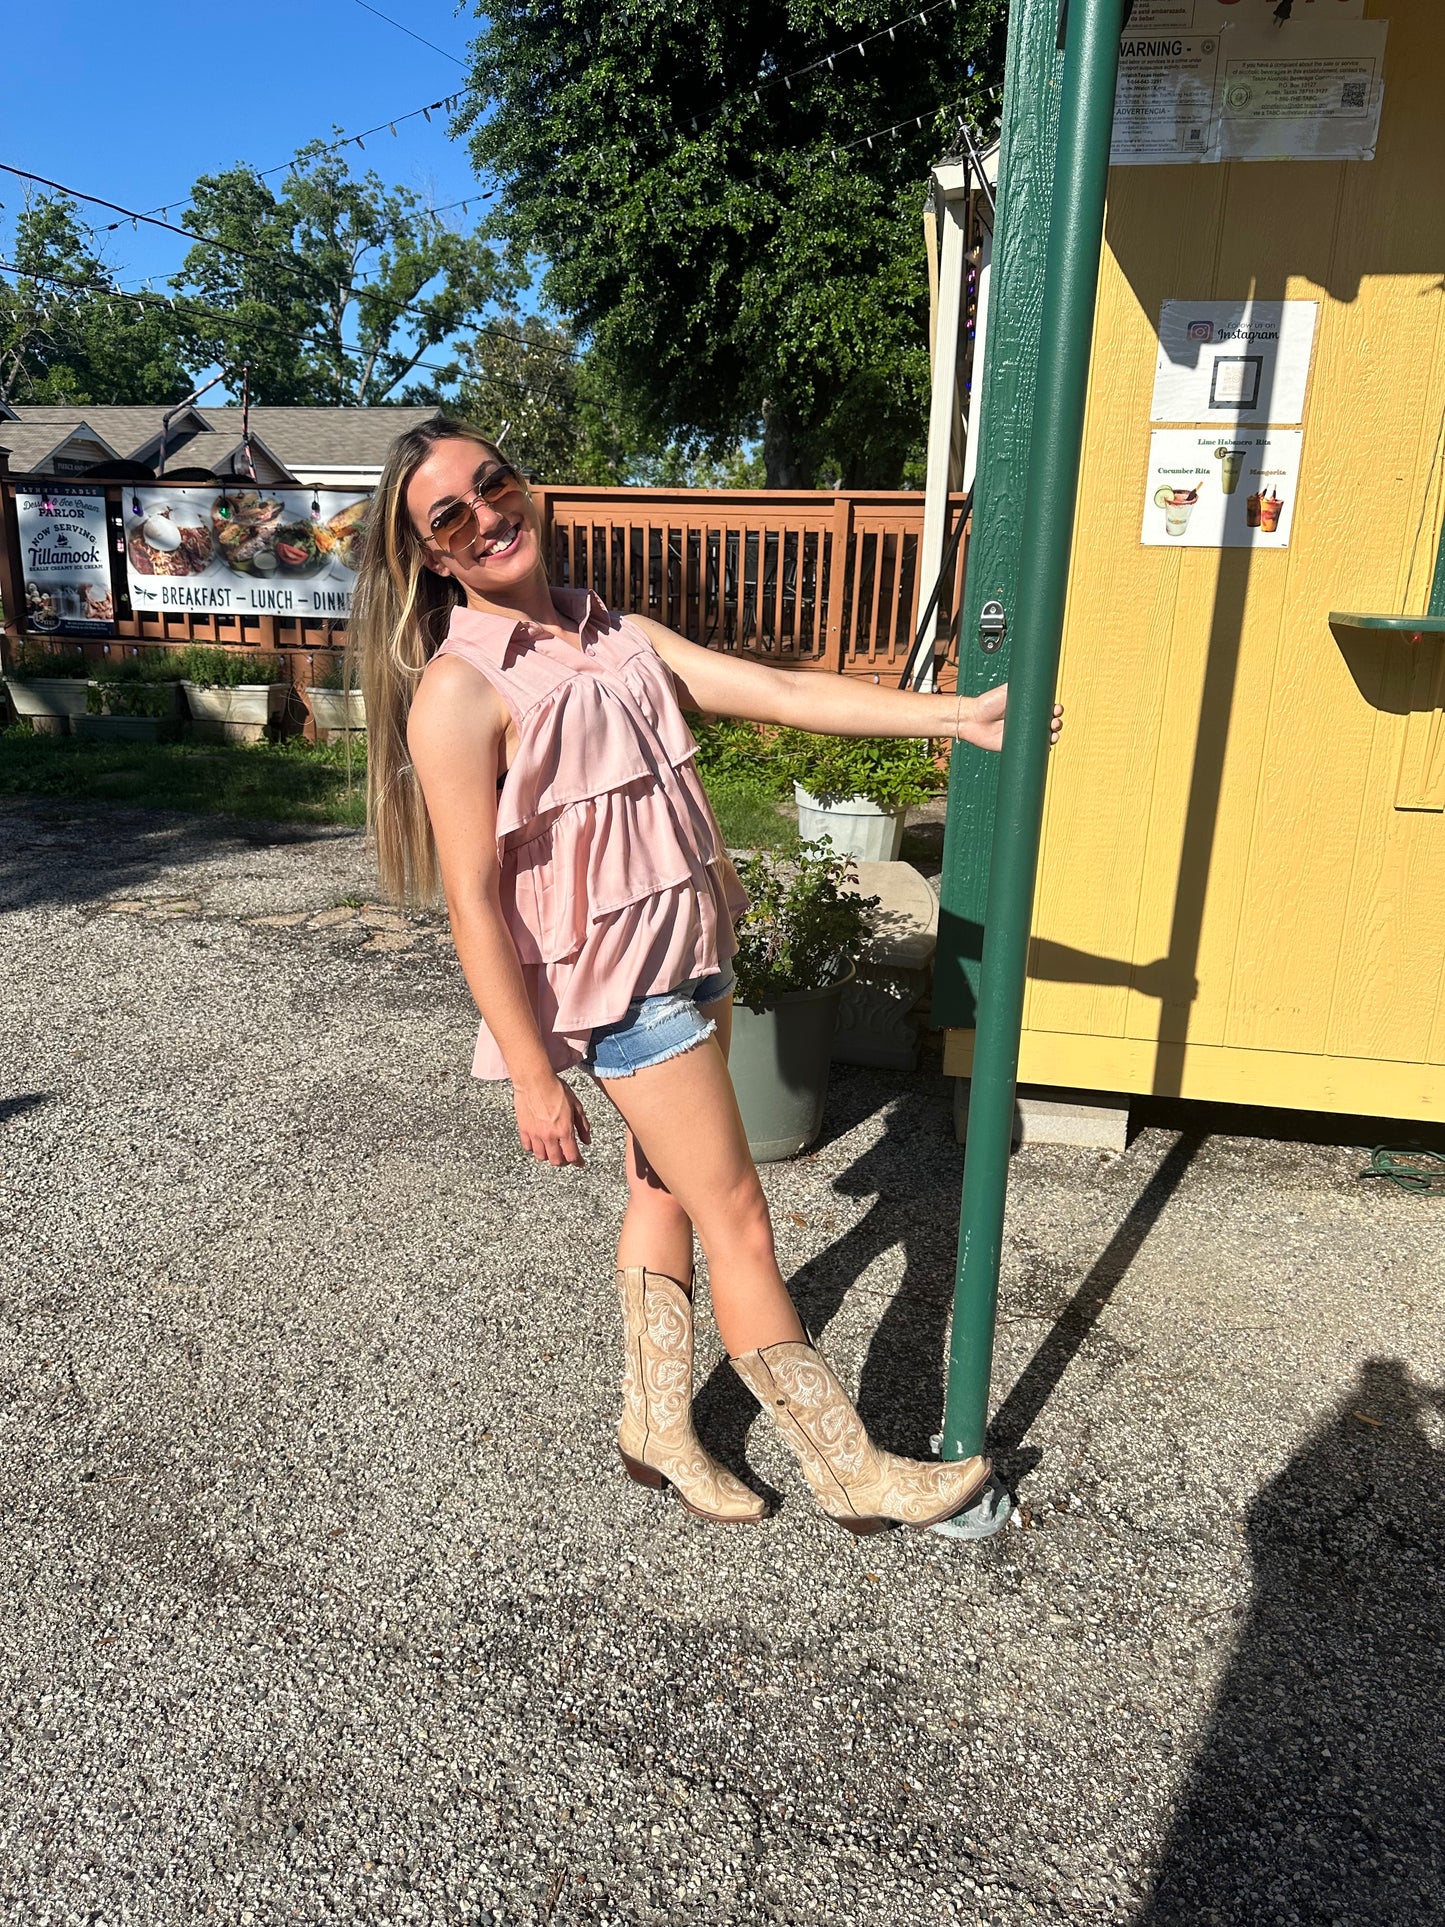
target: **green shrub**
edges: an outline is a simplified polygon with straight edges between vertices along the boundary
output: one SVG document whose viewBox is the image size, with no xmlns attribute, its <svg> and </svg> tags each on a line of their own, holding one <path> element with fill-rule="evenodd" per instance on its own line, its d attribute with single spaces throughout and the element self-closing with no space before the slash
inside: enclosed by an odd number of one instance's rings
<svg viewBox="0 0 1445 1927">
<path fill-rule="evenodd" d="M 285 676 L 285 663 L 280 653 L 250 654 L 227 649 L 193 645 L 179 653 L 179 674 L 183 679 L 202 686 L 223 687 L 280 682 Z"/>
<path fill-rule="evenodd" d="M 751 903 L 738 924 L 739 949 L 733 960 L 738 1000 L 756 1012 L 783 992 L 824 988 L 842 978 L 862 954 L 873 931 L 879 898 L 863 898 L 842 885 L 857 874 L 848 858 L 833 853 L 826 842 L 802 846 L 794 858 L 781 858 L 760 852 L 742 859 L 736 868 Z"/>
<path fill-rule="evenodd" d="M 778 730 L 764 730 L 753 722 L 723 717 L 693 721 L 693 733 L 699 745 L 697 768 L 705 784 L 710 787 L 714 781 L 730 787 L 748 786 L 778 798 L 787 793 L 792 780 L 777 751 Z"/>
<path fill-rule="evenodd" d="M 14 651 L 10 673 L 18 681 L 51 678 L 84 678 L 94 674 L 94 667 L 79 647 L 53 646 L 29 641 Z"/>
<path fill-rule="evenodd" d="M 936 766 L 932 740 L 917 738 L 856 738 L 818 735 L 792 729 L 778 733 L 775 754 L 789 777 L 821 802 L 828 803 L 855 797 L 865 798 L 881 809 L 894 810 L 919 805 L 947 787 L 947 775 Z"/>
</svg>

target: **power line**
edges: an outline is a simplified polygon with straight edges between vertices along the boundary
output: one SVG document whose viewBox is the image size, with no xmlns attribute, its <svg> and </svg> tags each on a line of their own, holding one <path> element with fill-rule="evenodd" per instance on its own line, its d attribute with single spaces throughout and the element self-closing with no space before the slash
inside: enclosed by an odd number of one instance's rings
<svg viewBox="0 0 1445 1927">
<path fill-rule="evenodd" d="M 24 179 L 31 180 L 76 200 L 105 207 L 123 215 L 133 222 L 144 221 L 185 237 L 195 246 L 205 246 L 263 266 L 271 265 L 278 257 L 234 247 L 206 234 L 178 228 L 173 225 L 99 197 L 95 197 L 6 163 L 0 163 L 0 168 Z M 398 306 L 396 315 L 419 316 L 414 299 Z M 477 324 L 479 332 L 498 332 L 482 324 Z M 544 350 L 556 354 L 556 350 Z"/>
<path fill-rule="evenodd" d="M 369 0 L 354 0 L 358 6 L 447 59 L 469 71 L 467 63 L 448 51 L 439 47 L 400 22 L 369 4 Z"/>
<path fill-rule="evenodd" d="M 142 212 L 129 209 L 104 198 L 84 193 L 32 172 L 6 163 L 0 163 L 0 169 L 20 178 L 51 189 L 75 200 L 102 207 L 122 215 L 134 223 L 143 222 L 186 238 L 193 243 L 202 238 L 190 231 Z M 244 259 L 260 260 L 265 258 L 217 241 L 210 241 L 210 245 Z"/>
<path fill-rule="evenodd" d="M 116 284 L 38 272 L 0 259 L 0 271 L 25 279 L 84 292 L 106 299 L 161 307 L 183 316 L 187 313 L 234 328 L 262 330 L 276 339 L 315 349 L 332 345 L 289 329 L 261 316 L 244 319 L 229 311 L 213 308 L 186 296 L 168 297 L 151 290 L 125 290 Z M 577 349 L 558 349 L 493 324 L 474 323 L 470 333 L 487 335 L 561 363 L 578 359 Z M 452 373 L 454 364 L 441 364 L 419 359 L 409 366 L 446 374 Z M 373 352 L 369 348 L 344 342 L 338 344 L 346 354 L 361 357 Z"/>
</svg>

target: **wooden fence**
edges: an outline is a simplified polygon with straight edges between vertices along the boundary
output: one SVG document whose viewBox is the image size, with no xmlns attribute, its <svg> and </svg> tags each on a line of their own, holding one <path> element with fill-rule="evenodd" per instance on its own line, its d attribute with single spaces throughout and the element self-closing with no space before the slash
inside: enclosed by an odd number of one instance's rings
<svg viewBox="0 0 1445 1927">
<path fill-rule="evenodd" d="M 563 585 L 587 584 L 615 609 L 654 616 L 698 643 L 786 666 L 887 678 L 899 675 L 909 655 L 928 586 L 920 582 L 918 558 L 924 503 L 920 492 L 722 491 L 534 487 L 553 581 Z M 145 611 L 133 608 L 127 594 L 123 520 L 126 483 L 95 477 L 92 485 L 107 498 L 116 642 L 126 649 L 199 643 L 286 652 L 293 680 L 311 681 L 314 658 L 345 647 L 344 624 L 312 617 Z M 58 478 L 11 476 L 0 451 L 0 582 L 7 646 L 30 639 L 14 497 Z M 943 607 L 961 605 L 962 554 Z M 102 654 L 105 645 L 86 641 L 87 653 Z"/>
<path fill-rule="evenodd" d="M 922 585 L 917 562 L 924 503 L 917 492 L 723 491 L 544 487 L 533 490 L 543 514 L 552 579 L 560 584 L 586 584 L 615 608 L 647 613 L 703 645 L 755 656 L 784 665 L 881 676 L 900 672 L 909 654 L 930 584 Z M 961 556 L 944 608 L 958 608 L 963 565 Z"/>
</svg>

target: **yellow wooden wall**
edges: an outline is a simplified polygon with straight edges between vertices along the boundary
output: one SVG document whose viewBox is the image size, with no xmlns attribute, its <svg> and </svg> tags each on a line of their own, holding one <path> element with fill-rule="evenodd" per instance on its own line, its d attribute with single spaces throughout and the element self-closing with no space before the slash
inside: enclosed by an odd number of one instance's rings
<svg viewBox="0 0 1445 1927">
<path fill-rule="evenodd" d="M 1061 680 L 1069 727 L 1051 770 L 1020 1071 L 1022 1082 L 1445 1119 L 1445 813 L 1395 807 L 1409 718 L 1401 690 L 1442 685 L 1437 654 L 1421 664 L 1406 640 L 1383 640 L 1350 665 L 1327 620 L 1330 610 L 1423 613 L 1445 506 L 1445 9 L 1437 0 L 1374 0 L 1366 12 L 1391 21 L 1379 152 L 1372 163 L 1268 163 L 1113 170 Z M 1237 298 L 1248 294 L 1319 301 L 1292 545 L 1284 552 L 1148 548 L 1140 545 L 1159 307 L 1165 298 Z M 953 1034 L 947 1067 L 967 1071 L 972 1036 Z"/>
</svg>

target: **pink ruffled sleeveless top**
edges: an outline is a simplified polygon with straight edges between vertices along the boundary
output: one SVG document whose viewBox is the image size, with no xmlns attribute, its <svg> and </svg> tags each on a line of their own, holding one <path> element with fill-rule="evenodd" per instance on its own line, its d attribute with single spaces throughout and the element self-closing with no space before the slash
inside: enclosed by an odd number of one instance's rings
<svg viewBox="0 0 1445 1927">
<path fill-rule="evenodd" d="M 511 712 L 520 743 L 498 795 L 497 841 L 501 867 L 501 903 L 542 1039 L 557 1070 L 581 1062 L 593 1029 L 623 1018 L 630 1001 L 721 969 L 736 952 L 732 926 L 748 902 L 722 844 L 718 827 L 693 763 L 698 749 L 682 715 L 671 675 L 645 634 L 585 590 L 553 590 L 555 604 L 581 624 L 581 651 L 534 624 L 458 608 L 438 654 L 460 656 L 491 682 Z M 472 1072 L 481 1079 L 503 1079 L 509 1071 L 485 1020 L 480 1025 Z"/>
</svg>

